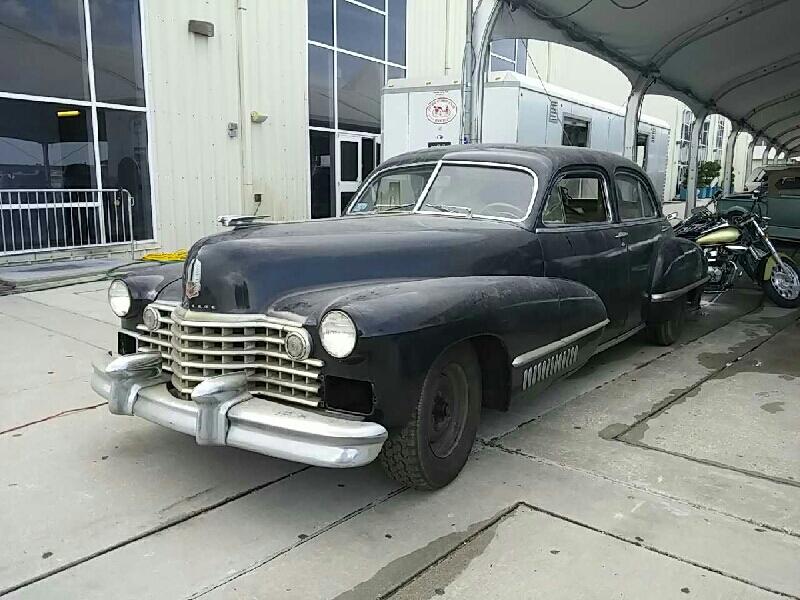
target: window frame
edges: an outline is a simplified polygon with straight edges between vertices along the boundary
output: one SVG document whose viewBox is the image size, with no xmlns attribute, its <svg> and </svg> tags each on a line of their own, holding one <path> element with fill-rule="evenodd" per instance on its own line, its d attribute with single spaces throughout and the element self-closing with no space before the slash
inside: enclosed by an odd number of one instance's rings
<svg viewBox="0 0 800 600">
<path fill-rule="evenodd" d="M 626 167 L 618 167 L 614 172 L 614 181 L 615 207 L 619 224 L 636 223 L 644 223 L 663 219 L 663 212 L 661 204 L 656 200 L 656 196 L 648 178 L 642 177 L 641 173 Z M 620 194 L 616 181 L 618 175 L 627 175 L 638 181 L 640 185 L 644 186 L 654 211 L 654 216 L 644 216 L 631 219 L 622 219 L 621 211 L 619 210 Z"/>
<path fill-rule="evenodd" d="M 610 178 L 608 173 L 603 167 L 586 165 L 580 166 L 575 165 L 560 169 L 551 176 L 551 182 L 542 198 L 536 219 L 536 232 L 569 230 L 574 231 L 612 228 L 619 225 L 615 202 L 611 201 L 609 184 Z M 602 182 L 608 220 L 603 222 L 581 223 L 545 223 L 542 218 L 548 199 L 557 183 L 566 176 L 580 176 L 582 175 L 599 177 Z"/>
<path fill-rule="evenodd" d="M 342 212 L 342 216 L 355 216 L 380 215 L 380 212 L 374 213 L 350 213 L 350 209 L 361 197 L 373 181 L 377 177 L 397 171 L 418 167 L 429 166 L 434 166 L 428 181 L 422 190 L 421 195 L 427 192 L 428 187 L 438 165 L 439 161 L 432 160 L 430 161 L 422 161 L 397 165 L 390 165 L 386 167 L 374 169 L 362 183 L 348 204 L 346 210 Z M 415 206 L 408 211 L 413 212 L 417 206 L 419 201 L 419 197 L 415 202 Z M 402 212 L 390 213 L 391 214 L 408 214 Z"/>
</svg>

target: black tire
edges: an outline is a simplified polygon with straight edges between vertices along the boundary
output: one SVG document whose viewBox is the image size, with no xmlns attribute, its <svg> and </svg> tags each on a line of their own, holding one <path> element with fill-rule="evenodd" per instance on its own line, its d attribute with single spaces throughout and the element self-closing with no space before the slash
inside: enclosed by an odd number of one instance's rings
<svg viewBox="0 0 800 600">
<path fill-rule="evenodd" d="M 447 350 L 436 359 L 426 375 L 420 397 L 407 424 L 400 429 L 391 431 L 380 455 L 381 463 L 389 476 L 400 483 L 421 490 L 438 489 L 450 483 L 460 472 L 468 458 L 476 436 L 482 401 L 482 389 L 480 365 L 473 347 L 467 343 L 462 343 Z"/>
<path fill-rule="evenodd" d="M 785 288 L 781 291 L 776 287 L 775 278 L 773 275 L 770 279 L 763 280 L 762 286 L 766 296 L 776 305 L 783 308 L 795 308 L 800 307 L 800 292 Z M 794 271 L 795 275 L 798 279 L 795 281 L 800 281 L 800 269 L 796 263 L 787 257 L 782 257 L 783 262 Z M 774 265 L 773 271 L 779 269 L 778 265 Z M 764 273 L 763 268 L 759 272 Z"/>
<path fill-rule="evenodd" d="M 687 298 L 681 297 L 675 301 L 677 304 L 674 315 L 670 319 L 655 323 L 647 324 L 647 333 L 650 340 L 657 345 L 665 346 L 669 346 L 673 344 L 678 340 L 683 329 L 687 308 Z"/>
</svg>

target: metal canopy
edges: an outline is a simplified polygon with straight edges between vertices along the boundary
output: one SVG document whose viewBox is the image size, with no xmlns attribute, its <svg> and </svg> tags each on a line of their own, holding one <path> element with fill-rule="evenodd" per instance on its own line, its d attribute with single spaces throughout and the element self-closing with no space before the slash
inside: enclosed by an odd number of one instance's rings
<svg viewBox="0 0 800 600">
<path fill-rule="evenodd" d="M 705 112 L 724 115 L 744 130 L 791 155 L 800 151 L 800 0 L 572 0 L 481 0 L 481 5 L 494 4 L 489 32 L 491 39 L 518 38 L 552 41 L 579 49 L 602 58 L 617 67 L 628 77 L 634 89 L 644 87 L 648 93 L 670 96 L 685 102 L 696 115 Z"/>
</svg>

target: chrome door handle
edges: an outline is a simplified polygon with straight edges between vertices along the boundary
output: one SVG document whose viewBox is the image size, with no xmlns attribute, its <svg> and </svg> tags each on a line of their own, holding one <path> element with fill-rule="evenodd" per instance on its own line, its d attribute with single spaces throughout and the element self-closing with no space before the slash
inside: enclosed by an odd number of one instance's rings
<svg viewBox="0 0 800 600">
<path fill-rule="evenodd" d="M 628 236 L 628 232 L 624 231 L 619 231 L 615 236 L 616 239 L 624 238 Z"/>
</svg>

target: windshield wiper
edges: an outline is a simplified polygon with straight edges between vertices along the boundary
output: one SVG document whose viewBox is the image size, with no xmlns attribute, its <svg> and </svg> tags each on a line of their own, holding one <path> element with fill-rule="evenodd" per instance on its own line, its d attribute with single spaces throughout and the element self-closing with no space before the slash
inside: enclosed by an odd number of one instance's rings
<svg viewBox="0 0 800 600">
<path fill-rule="evenodd" d="M 439 211 L 449 213 L 458 213 L 456 214 L 465 213 L 470 218 L 473 216 L 472 209 L 468 207 L 462 206 L 453 205 L 435 204 L 426 204 L 422 208 L 428 207 Z"/>
<path fill-rule="evenodd" d="M 379 210 L 376 208 L 374 212 L 378 212 L 382 213 L 391 212 L 408 208 L 413 208 L 416 204 L 416 202 L 412 203 L 409 203 L 397 205 L 390 206 L 384 209 Z"/>
</svg>

